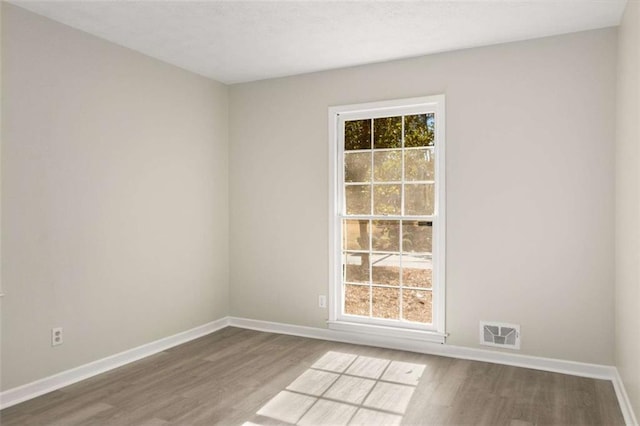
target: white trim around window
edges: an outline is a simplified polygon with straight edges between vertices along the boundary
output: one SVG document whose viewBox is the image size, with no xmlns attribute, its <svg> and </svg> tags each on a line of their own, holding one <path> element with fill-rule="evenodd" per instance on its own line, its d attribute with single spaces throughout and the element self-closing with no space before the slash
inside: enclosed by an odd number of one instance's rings
<svg viewBox="0 0 640 426">
<path fill-rule="evenodd" d="M 399 337 L 441 343 L 445 341 L 445 232 L 446 228 L 445 201 L 445 95 L 438 95 L 425 97 L 330 107 L 329 112 L 329 232 L 329 266 L 330 270 L 329 305 L 329 328 L 338 330 Z M 344 122 L 348 120 L 356 120 L 408 115 L 425 113 L 435 113 L 434 143 L 435 165 L 434 211 L 432 215 L 412 216 L 408 215 L 388 216 L 379 216 L 378 219 L 419 220 L 426 220 L 432 223 L 432 259 L 433 265 L 432 290 L 432 323 L 424 323 L 390 320 L 344 314 L 342 258 L 343 219 L 361 218 L 353 215 L 346 216 L 344 205 Z"/>
</svg>

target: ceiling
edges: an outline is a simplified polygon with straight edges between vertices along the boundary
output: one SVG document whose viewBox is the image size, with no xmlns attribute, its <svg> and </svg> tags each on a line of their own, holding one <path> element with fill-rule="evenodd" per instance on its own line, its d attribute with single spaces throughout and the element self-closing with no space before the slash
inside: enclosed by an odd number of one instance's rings
<svg viewBox="0 0 640 426">
<path fill-rule="evenodd" d="M 228 84 L 258 80 L 385 61 L 465 48 L 547 36 L 618 25 L 627 0 L 459 0 L 387 1 L 125 1 L 35 1 L 13 0 L 13 4 L 147 55 Z"/>
</svg>

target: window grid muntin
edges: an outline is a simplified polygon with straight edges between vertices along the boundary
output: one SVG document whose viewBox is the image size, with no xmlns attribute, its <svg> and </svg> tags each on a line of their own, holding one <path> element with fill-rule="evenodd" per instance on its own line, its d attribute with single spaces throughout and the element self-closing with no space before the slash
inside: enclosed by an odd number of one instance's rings
<svg viewBox="0 0 640 426">
<path fill-rule="evenodd" d="M 377 284 L 358 282 L 349 281 L 345 281 L 344 284 L 349 285 L 367 287 L 381 287 L 395 289 L 399 289 L 401 286 L 397 286 L 385 284 Z M 403 286 L 404 289 L 409 290 L 413 290 L 426 291 L 431 292 L 433 287 L 423 287 L 407 286 Z"/>
<path fill-rule="evenodd" d="M 373 251 L 373 221 L 378 219 L 370 219 L 367 228 L 369 232 L 368 242 L 370 251 L 360 250 L 342 250 L 342 256 L 345 260 L 348 254 L 364 254 L 368 255 L 368 282 L 346 281 L 346 262 L 344 262 L 343 287 L 343 292 L 346 285 L 352 285 L 366 287 L 370 288 L 369 295 L 370 302 L 369 309 L 369 318 L 376 319 L 382 319 L 377 317 L 373 317 L 373 287 L 397 289 L 399 292 L 399 306 L 403 306 L 403 300 L 404 290 L 411 290 L 431 292 L 433 295 L 434 284 L 432 275 L 431 283 L 431 287 L 421 287 L 405 285 L 404 280 L 404 273 L 403 256 L 408 255 L 417 257 L 424 256 L 433 258 L 433 234 L 432 232 L 431 252 L 405 252 L 403 245 L 403 238 L 400 238 L 399 245 L 399 251 Z M 374 283 L 373 276 L 373 255 L 399 255 L 399 281 L 398 285 L 391 285 L 379 283 Z M 403 308 L 399 308 L 399 319 L 394 321 L 408 322 L 417 323 L 402 318 Z M 405 221 L 399 220 L 399 234 L 404 236 L 403 224 Z M 345 312 L 345 302 L 343 302 L 343 314 L 349 316 L 364 317 L 359 315 L 349 314 Z M 421 324 L 433 324 L 433 306 L 432 308 L 432 323 L 418 323 Z M 414 222 L 411 220 L 406 220 L 406 222 Z"/>
<path fill-rule="evenodd" d="M 430 146 L 416 147 L 386 148 L 376 149 L 354 150 L 344 151 L 342 164 L 343 174 L 343 185 L 373 184 L 383 182 L 387 184 L 391 184 L 394 183 L 399 184 L 405 181 L 405 157 L 404 153 L 408 151 L 414 151 L 429 150 L 435 157 L 435 145 Z M 375 164 L 374 159 L 374 152 L 381 152 L 398 151 L 402 153 L 402 181 L 374 181 L 374 168 Z M 371 154 L 369 178 L 369 181 L 345 181 L 346 157 L 347 155 L 358 154 L 366 153 Z M 407 181 L 413 184 L 417 184 L 421 183 L 426 184 L 434 184 L 436 183 L 435 179 L 431 180 L 417 180 Z M 435 162 L 434 160 L 434 176 L 435 174 Z M 342 214 L 346 216 L 346 212 Z M 345 205 L 343 202 L 343 208 Z"/>
<path fill-rule="evenodd" d="M 341 308 L 342 315 L 364 318 L 363 316 L 346 313 L 346 285 L 357 285 L 369 288 L 369 319 L 428 325 L 434 325 L 435 318 L 433 293 L 434 287 L 434 266 L 432 262 L 431 287 L 404 287 L 403 255 L 418 253 L 410 252 L 404 253 L 403 240 L 403 225 L 405 221 L 417 220 L 434 222 L 438 215 L 438 186 L 437 182 L 438 172 L 438 163 L 434 161 L 434 180 L 409 181 L 411 185 L 433 185 L 433 214 L 405 216 L 405 161 L 405 151 L 418 150 L 429 150 L 434 156 L 437 142 L 437 116 L 435 111 L 428 112 L 406 113 L 399 115 L 386 115 L 376 118 L 401 117 L 401 146 L 393 148 L 374 148 L 375 132 L 374 118 L 370 118 L 370 149 L 354 150 L 345 151 L 344 147 L 345 141 L 344 130 L 342 131 L 341 150 L 342 182 L 340 182 L 342 188 L 352 185 L 359 185 L 368 184 L 370 195 L 370 215 L 347 215 L 346 210 L 346 191 L 342 190 L 342 201 L 340 218 L 342 233 L 347 220 L 368 220 L 368 239 L 369 251 L 363 251 L 345 250 L 344 239 L 341 248 L 343 261 L 347 252 L 360 252 L 368 255 L 368 283 L 361 283 L 347 282 L 345 278 L 346 272 L 343 273 L 343 279 L 341 285 Z M 382 252 L 373 250 L 373 220 L 393 220 L 395 217 L 399 222 L 399 252 L 388 252 L 399 255 L 399 286 L 393 286 L 373 283 L 373 254 Z M 432 145 L 405 148 L 405 116 L 410 115 L 420 115 L 423 114 L 434 114 L 434 137 Z M 431 305 L 431 323 L 426 323 L 410 321 L 403 318 L 404 300 L 403 288 L 408 290 L 427 291 L 432 292 Z M 399 289 L 398 304 L 398 319 L 393 319 L 373 317 L 373 287 Z M 400 215 L 376 214 L 374 209 L 375 201 L 375 184 L 392 185 L 400 185 Z M 375 181 L 375 152 L 388 152 L 395 151 L 400 152 L 401 181 Z M 369 182 L 345 182 L 345 155 L 358 152 L 370 152 Z M 433 260 L 434 242 L 434 230 L 432 230 L 431 243 L 431 256 Z M 347 121 L 353 121 L 345 119 L 342 123 L 344 127 Z"/>
</svg>

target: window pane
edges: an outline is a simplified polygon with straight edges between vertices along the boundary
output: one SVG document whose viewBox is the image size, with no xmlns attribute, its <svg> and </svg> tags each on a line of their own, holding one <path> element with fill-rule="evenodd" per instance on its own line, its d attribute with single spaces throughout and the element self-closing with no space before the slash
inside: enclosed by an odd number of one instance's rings
<svg viewBox="0 0 640 426">
<path fill-rule="evenodd" d="M 351 315 L 369 316 L 370 294 L 370 287 L 368 286 L 345 285 L 345 313 Z"/>
<path fill-rule="evenodd" d="M 436 144 L 435 112 L 401 115 L 400 110 L 390 108 L 373 114 L 387 117 L 350 120 L 344 121 L 344 149 L 340 150 L 343 161 L 338 175 L 342 175 L 342 195 L 341 206 L 342 246 L 341 251 L 343 314 L 357 316 L 366 322 L 366 318 L 376 318 L 375 323 L 405 325 L 409 322 L 432 325 L 432 292 L 439 288 L 433 281 L 433 226 L 436 226 Z"/>
<path fill-rule="evenodd" d="M 434 184 L 405 184 L 405 215 L 432 215 L 434 211 Z"/>
<path fill-rule="evenodd" d="M 403 255 L 402 260 L 402 282 L 404 287 L 432 288 L 432 259 L 426 255 Z"/>
<path fill-rule="evenodd" d="M 343 256 L 343 261 L 345 268 L 345 282 L 367 283 L 370 281 L 369 260 L 369 255 L 361 253 L 345 253 Z"/>
<path fill-rule="evenodd" d="M 372 256 L 372 282 L 376 284 L 399 286 L 400 284 L 400 255 L 373 253 Z"/>
<path fill-rule="evenodd" d="M 345 153 L 345 177 L 344 175 L 345 182 L 371 182 L 371 152 L 355 152 L 353 153 Z"/>
<path fill-rule="evenodd" d="M 344 249 L 349 250 L 369 250 L 369 220 L 343 220 Z"/>
<path fill-rule="evenodd" d="M 410 321 L 424 323 L 432 323 L 432 295 L 431 291 L 411 290 L 403 290 L 403 319 Z"/>
<path fill-rule="evenodd" d="M 373 287 L 373 293 L 372 316 L 376 318 L 399 319 L 399 289 Z"/>
<path fill-rule="evenodd" d="M 374 185 L 374 214 L 379 215 L 400 215 L 401 198 L 400 193 L 401 189 L 401 185 L 395 184 L 391 184 L 389 185 Z"/>
<path fill-rule="evenodd" d="M 401 150 L 390 151 L 374 152 L 374 180 L 378 182 L 399 181 L 402 179 L 402 163 Z"/>
<path fill-rule="evenodd" d="M 383 148 L 401 148 L 402 144 L 402 117 L 398 116 L 399 117 L 390 117 L 374 119 L 374 148 L 378 149 Z"/>
<path fill-rule="evenodd" d="M 350 185 L 345 187 L 346 214 L 351 215 L 366 215 L 371 214 L 371 195 L 370 191 L 371 187 L 370 185 Z"/>
<path fill-rule="evenodd" d="M 412 115 L 404 116 L 405 122 L 405 147 L 434 146 L 435 117 L 433 113 L 428 114 Z"/>
<path fill-rule="evenodd" d="M 375 220 L 373 223 L 373 237 L 372 246 L 374 251 L 384 251 L 397 252 L 400 250 L 399 245 L 399 221 L 387 220 Z"/>
<path fill-rule="evenodd" d="M 426 148 L 422 149 L 407 150 L 404 152 L 405 156 L 405 181 L 415 181 L 434 180 L 435 173 L 434 166 L 434 152 L 430 149 Z"/>
<path fill-rule="evenodd" d="M 403 221 L 402 224 L 403 228 L 402 233 L 402 245 L 404 253 L 410 252 L 431 253 L 432 251 L 432 226 L 430 226 L 431 222 L 423 221 Z"/>
<path fill-rule="evenodd" d="M 345 150 L 371 149 L 371 120 L 365 120 L 345 121 Z"/>
</svg>

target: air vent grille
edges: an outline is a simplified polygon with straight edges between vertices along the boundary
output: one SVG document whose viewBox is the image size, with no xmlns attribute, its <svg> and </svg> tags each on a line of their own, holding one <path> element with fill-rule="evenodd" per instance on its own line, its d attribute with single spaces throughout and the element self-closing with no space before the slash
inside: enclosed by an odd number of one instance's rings
<svg viewBox="0 0 640 426">
<path fill-rule="evenodd" d="M 500 323 L 480 321 L 480 344 L 488 346 L 500 347 L 512 349 L 520 349 L 520 325 Z"/>
</svg>

